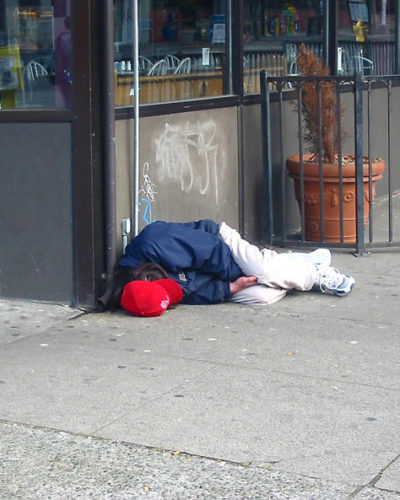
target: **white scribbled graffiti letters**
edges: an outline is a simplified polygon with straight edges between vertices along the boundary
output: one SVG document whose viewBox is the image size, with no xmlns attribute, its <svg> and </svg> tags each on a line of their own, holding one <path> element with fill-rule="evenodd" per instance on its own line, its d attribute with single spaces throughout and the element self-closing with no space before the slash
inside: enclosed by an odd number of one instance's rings
<svg viewBox="0 0 400 500">
<path fill-rule="evenodd" d="M 187 122 L 183 125 L 173 125 L 166 123 L 163 131 L 155 141 L 156 145 L 156 162 L 159 181 L 169 180 L 178 184 L 182 192 L 190 192 L 196 188 L 201 195 L 207 194 L 211 189 L 217 204 L 219 203 L 219 178 L 222 174 L 221 167 L 218 163 L 219 159 L 219 146 L 216 142 L 216 125 L 214 121 L 210 120 L 203 123 L 198 122 L 194 124 Z"/>
</svg>

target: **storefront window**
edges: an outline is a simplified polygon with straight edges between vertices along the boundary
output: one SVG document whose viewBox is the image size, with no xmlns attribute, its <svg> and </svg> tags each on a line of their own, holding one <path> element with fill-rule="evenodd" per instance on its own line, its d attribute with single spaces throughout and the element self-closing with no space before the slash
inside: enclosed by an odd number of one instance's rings
<svg viewBox="0 0 400 500">
<path fill-rule="evenodd" d="M 395 0 L 359 0 L 345 1 L 341 0 L 339 6 L 339 27 L 338 36 L 339 40 L 338 59 L 338 71 L 345 74 L 351 74 L 357 71 L 367 75 L 393 74 L 395 70 L 394 66 L 395 54 Z"/>
<path fill-rule="evenodd" d="M 243 3 L 245 13 L 243 37 L 244 41 L 244 93 L 256 93 L 260 92 L 259 74 L 262 69 L 266 69 L 270 76 L 281 76 L 297 73 L 297 48 L 304 41 L 319 57 L 322 52 L 322 30 L 323 2 L 318 0 L 306 0 L 284 2 L 275 0 L 250 0 Z"/>
<path fill-rule="evenodd" d="M 227 0 L 141 0 L 139 4 L 139 49 L 140 103 L 162 102 L 218 96 L 228 92 L 229 85 L 224 77 L 227 72 L 227 32 Z M 133 84 L 132 4 L 131 0 L 114 0 L 115 30 L 115 58 L 116 106 L 124 106 L 133 104 L 132 88 Z"/>
<path fill-rule="evenodd" d="M 70 0 L 0 0 L 0 103 L 2 109 L 13 108 L 63 108 L 71 106 L 72 86 Z"/>
</svg>

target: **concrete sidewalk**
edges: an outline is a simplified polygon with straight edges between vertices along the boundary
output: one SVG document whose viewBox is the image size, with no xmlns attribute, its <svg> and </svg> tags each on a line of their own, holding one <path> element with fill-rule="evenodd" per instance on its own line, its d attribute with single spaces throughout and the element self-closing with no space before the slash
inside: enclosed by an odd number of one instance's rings
<svg viewBox="0 0 400 500">
<path fill-rule="evenodd" d="M 352 294 L 343 299 L 312 292 L 293 294 L 268 308 L 224 304 L 212 306 L 180 306 L 157 318 L 135 318 L 123 313 L 86 313 L 58 305 L 0 300 L 0 419 L 1 441 L 0 497 L 28 499 L 50 498 L 171 499 L 284 499 L 400 498 L 400 281 L 400 251 L 376 250 L 371 256 L 355 257 L 347 252 L 334 252 L 334 266 L 355 276 L 357 285 Z"/>
</svg>

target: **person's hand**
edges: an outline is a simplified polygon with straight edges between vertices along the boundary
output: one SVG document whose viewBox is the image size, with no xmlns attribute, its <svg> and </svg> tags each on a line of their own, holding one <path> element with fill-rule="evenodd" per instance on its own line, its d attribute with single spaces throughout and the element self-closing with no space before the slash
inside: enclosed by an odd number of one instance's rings
<svg viewBox="0 0 400 500">
<path fill-rule="evenodd" d="M 232 295 L 246 288 L 257 285 L 258 281 L 257 277 L 253 276 L 242 276 L 235 281 L 230 283 L 230 290 L 232 294 Z"/>
</svg>

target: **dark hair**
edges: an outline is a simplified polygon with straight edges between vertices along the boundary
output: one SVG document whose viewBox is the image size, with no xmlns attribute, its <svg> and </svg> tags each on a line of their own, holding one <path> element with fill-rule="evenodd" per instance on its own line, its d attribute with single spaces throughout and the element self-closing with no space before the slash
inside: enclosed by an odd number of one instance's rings
<svg viewBox="0 0 400 500">
<path fill-rule="evenodd" d="M 132 268 L 123 266 L 119 266 L 115 269 L 113 277 L 113 288 L 109 302 L 109 308 L 114 311 L 120 307 L 120 301 L 123 290 L 127 283 L 134 281 L 153 281 L 168 278 L 166 271 L 159 265 L 151 262 L 145 262 L 136 268 Z"/>
</svg>

